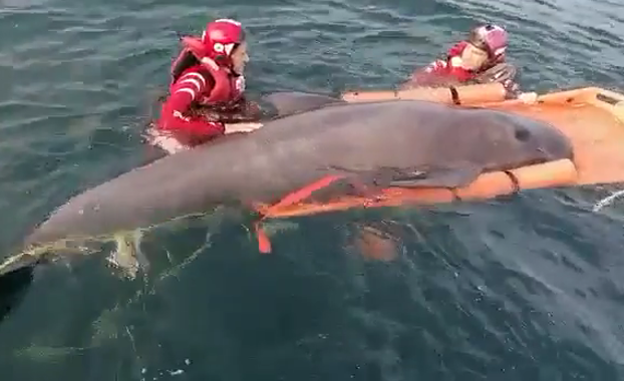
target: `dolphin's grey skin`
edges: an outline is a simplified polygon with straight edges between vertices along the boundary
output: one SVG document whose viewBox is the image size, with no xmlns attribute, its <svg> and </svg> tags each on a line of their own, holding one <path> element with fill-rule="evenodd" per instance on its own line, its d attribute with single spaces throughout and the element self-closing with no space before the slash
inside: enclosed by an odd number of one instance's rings
<svg viewBox="0 0 624 381">
<path fill-rule="evenodd" d="M 46 244 L 73 237 L 91 237 L 152 226 L 176 217 L 206 211 L 212 206 L 231 200 L 251 206 L 253 202 L 270 203 L 327 175 L 342 174 L 361 182 L 392 186 L 395 181 L 407 179 L 410 187 L 459 187 L 467 185 L 483 172 L 508 169 L 563 158 L 574 158 L 571 143 L 557 130 L 541 122 L 494 110 L 456 108 L 432 102 L 404 100 L 350 104 L 337 104 L 267 122 L 263 128 L 242 136 L 227 136 L 200 147 L 172 155 L 135 169 L 74 197 L 58 209 L 25 240 L 25 246 Z M 27 255 L 21 262 L 2 268 L 3 273 L 32 264 L 36 259 Z"/>
</svg>

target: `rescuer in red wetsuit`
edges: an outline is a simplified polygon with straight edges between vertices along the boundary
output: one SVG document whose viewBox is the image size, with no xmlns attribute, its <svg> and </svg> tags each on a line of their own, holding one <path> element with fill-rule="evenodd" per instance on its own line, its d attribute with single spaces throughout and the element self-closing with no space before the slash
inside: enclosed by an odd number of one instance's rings
<svg viewBox="0 0 624 381">
<path fill-rule="evenodd" d="M 222 110 L 237 108 L 244 101 L 245 79 L 243 74 L 245 65 L 249 60 L 244 30 L 239 22 L 231 19 L 221 19 L 208 23 L 201 37 L 182 37 L 183 49 L 172 65 L 171 73 L 172 77 L 168 97 L 163 104 L 157 126 L 158 130 L 169 132 L 182 144 L 192 146 L 203 143 L 226 133 L 226 125 L 220 121 L 210 121 L 204 116 L 192 112 L 196 106 L 209 106 Z"/>
<path fill-rule="evenodd" d="M 507 32 L 500 26 L 488 24 L 473 29 L 470 33 L 469 38 L 456 44 L 448 50 L 445 59 L 436 60 L 423 69 L 416 70 L 404 87 L 425 86 L 447 82 L 463 84 L 472 81 L 477 83 L 482 82 L 499 82 L 512 86 L 516 68 L 505 62 L 506 58 L 505 53 L 508 42 Z M 489 70 L 493 74 L 480 82 L 479 77 Z M 502 68 L 503 70 L 497 72 L 495 68 Z"/>
</svg>

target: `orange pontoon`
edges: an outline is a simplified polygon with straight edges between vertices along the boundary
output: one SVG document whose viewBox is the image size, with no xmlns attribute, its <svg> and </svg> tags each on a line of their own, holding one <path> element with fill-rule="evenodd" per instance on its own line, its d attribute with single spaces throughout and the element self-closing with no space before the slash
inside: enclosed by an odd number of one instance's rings
<svg viewBox="0 0 624 381">
<path fill-rule="evenodd" d="M 422 87 L 388 91 L 371 90 L 346 92 L 342 94 L 342 99 L 351 103 L 390 100 L 398 100 L 403 99 L 433 101 L 448 104 L 467 105 L 478 104 L 486 102 L 500 102 L 505 100 L 507 92 L 503 86 L 497 83 L 483 84 L 460 86 L 437 87 L 433 88 L 429 87 Z"/>
</svg>

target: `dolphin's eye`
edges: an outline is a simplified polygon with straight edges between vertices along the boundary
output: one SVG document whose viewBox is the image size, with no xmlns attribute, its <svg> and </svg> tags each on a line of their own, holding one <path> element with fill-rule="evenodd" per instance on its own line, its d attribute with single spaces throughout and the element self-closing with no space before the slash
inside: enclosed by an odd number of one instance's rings
<svg viewBox="0 0 624 381">
<path fill-rule="evenodd" d="M 528 129 L 521 127 L 516 127 L 515 130 L 515 138 L 520 141 L 528 141 L 529 139 L 530 133 L 528 130 Z"/>
</svg>

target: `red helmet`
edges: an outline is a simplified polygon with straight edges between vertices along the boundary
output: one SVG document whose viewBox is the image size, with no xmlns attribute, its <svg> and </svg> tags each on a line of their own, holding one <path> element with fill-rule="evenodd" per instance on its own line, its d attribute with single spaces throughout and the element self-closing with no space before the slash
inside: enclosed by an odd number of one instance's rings
<svg viewBox="0 0 624 381">
<path fill-rule="evenodd" d="M 204 46 L 204 51 L 207 57 L 215 61 L 218 65 L 222 66 L 231 67 L 232 63 L 231 58 L 231 54 L 237 46 L 241 44 L 245 38 L 245 33 L 240 22 L 232 19 L 219 19 L 207 24 L 206 28 L 201 37 L 201 40 Z"/>
<path fill-rule="evenodd" d="M 487 24 L 474 28 L 470 33 L 469 42 L 481 49 L 487 51 L 491 58 L 496 59 L 504 55 L 507 47 L 507 40 L 508 38 L 506 30 L 500 26 L 492 24 Z"/>
</svg>

